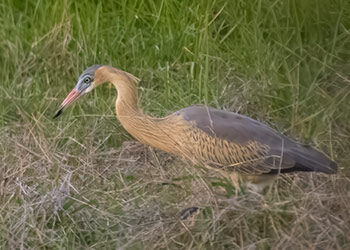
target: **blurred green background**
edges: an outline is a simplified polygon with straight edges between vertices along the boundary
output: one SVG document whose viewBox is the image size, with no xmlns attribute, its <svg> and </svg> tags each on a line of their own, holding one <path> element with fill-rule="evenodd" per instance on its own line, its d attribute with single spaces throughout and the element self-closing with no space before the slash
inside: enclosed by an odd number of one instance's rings
<svg viewBox="0 0 350 250">
<path fill-rule="evenodd" d="M 29 186 L 36 183 L 42 192 L 57 185 L 68 167 L 62 167 L 60 163 L 68 164 L 73 169 L 85 162 L 79 156 L 106 152 L 112 148 L 118 148 L 124 141 L 132 139 L 117 121 L 114 110 L 115 90 L 108 85 L 100 87 L 77 103 L 56 120 L 52 118 L 60 103 L 75 84 L 78 77 L 85 68 L 94 64 L 107 64 L 129 72 L 142 79 L 138 86 L 141 103 L 146 113 L 156 116 L 163 116 L 183 107 L 200 103 L 249 115 L 300 141 L 309 143 L 328 154 L 340 164 L 342 174 L 349 171 L 350 149 L 350 62 L 350 2 L 341 0 L 231 1 L 218 0 L 210 1 L 145 0 L 125 1 L 84 1 L 0 0 L 0 142 L 2 190 L 0 194 L 5 209 L 23 214 L 20 207 L 25 197 L 21 198 L 14 178 L 19 176 Z M 9 219 L 17 213 L 9 213 L 0 218 L 0 222 L 8 228 L 17 224 Z M 32 243 L 26 246 L 59 247 L 45 242 L 45 236 L 40 243 Z M 10 246 L 3 242 L 11 238 L 6 230 L 0 226 L 4 236 L 0 246 Z M 100 163 L 92 158 L 91 163 L 93 167 Z M 105 188 L 105 182 L 94 190 Z M 75 186 L 84 185 L 76 179 Z M 93 244 L 79 242 L 85 247 Z"/>
</svg>

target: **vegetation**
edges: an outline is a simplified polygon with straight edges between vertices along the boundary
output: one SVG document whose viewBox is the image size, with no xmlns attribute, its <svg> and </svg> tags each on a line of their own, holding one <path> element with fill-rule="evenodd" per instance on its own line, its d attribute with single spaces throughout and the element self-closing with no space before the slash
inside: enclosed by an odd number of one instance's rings
<svg viewBox="0 0 350 250">
<path fill-rule="evenodd" d="M 350 63 L 350 2 L 343 0 L 230 1 L 222 0 L 184 1 L 172 0 L 68 1 L 1 0 L 0 6 L 0 249 L 35 248 L 67 248 L 71 249 L 104 248 L 140 249 L 145 248 L 234 248 L 255 249 L 350 248 L 350 153 Z M 146 113 L 161 116 L 190 105 L 200 103 L 249 115 L 300 141 L 311 144 L 330 155 L 340 165 L 339 174 L 332 176 L 317 174 L 294 174 L 281 178 L 263 195 L 244 190 L 237 195 L 228 181 L 214 173 L 130 141 L 133 140 L 121 126 L 114 114 L 115 90 L 106 85 L 99 88 L 69 109 L 57 120 L 51 119 L 59 105 L 82 71 L 91 64 L 109 64 L 141 77 L 140 90 L 141 103 Z M 198 216 L 189 220 L 180 220 L 180 210 L 192 206 L 200 207 Z"/>
</svg>

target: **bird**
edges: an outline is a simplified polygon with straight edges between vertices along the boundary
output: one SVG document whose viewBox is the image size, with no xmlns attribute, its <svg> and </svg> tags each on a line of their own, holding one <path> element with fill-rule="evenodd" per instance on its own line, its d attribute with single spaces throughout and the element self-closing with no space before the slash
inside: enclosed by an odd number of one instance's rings
<svg viewBox="0 0 350 250">
<path fill-rule="evenodd" d="M 327 174 L 335 174 L 337 170 L 337 164 L 323 153 L 310 146 L 299 143 L 278 132 L 265 124 L 242 114 L 218 109 L 202 105 L 195 105 L 181 109 L 167 116 L 160 118 L 150 116 L 145 114 L 138 104 L 137 85 L 140 79 L 125 71 L 106 65 L 94 65 L 89 67 L 80 75 L 74 88 L 62 102 L 59 109 L 54 118 L 58 117 L 68 106 L 103 83 L 109 82 L 113 84 L 117 92 L 117 96 L 115 105 L 117 118 L 128 133 L 142 143 L 191 161 L 195 164 L 216 170 L 230 178 L 237 189 L 241 180 L 257 185 L 258 189 L 267 186 L 277 175 L 295 172 L 321 172 Z"/>
</svg>

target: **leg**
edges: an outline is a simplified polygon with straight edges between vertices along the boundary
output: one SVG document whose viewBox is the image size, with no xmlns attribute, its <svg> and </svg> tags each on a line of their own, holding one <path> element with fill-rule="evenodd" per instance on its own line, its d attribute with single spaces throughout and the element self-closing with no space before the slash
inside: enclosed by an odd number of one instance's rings
<svg viewBox="0 0 350 250">
<path fill-rule="evenodd" d="M 262 175 L 254 175 L 244 176 L 245 181 L 247 182 L 247 186 L 248 186 L 253 189 L 253 191 L 260 193 L 264 190 L 265 187 L 271 186 L 271 185 L 274 181 L 276 177 L 276 175 L 270 174 L 266 174 Z"/>
</svg>

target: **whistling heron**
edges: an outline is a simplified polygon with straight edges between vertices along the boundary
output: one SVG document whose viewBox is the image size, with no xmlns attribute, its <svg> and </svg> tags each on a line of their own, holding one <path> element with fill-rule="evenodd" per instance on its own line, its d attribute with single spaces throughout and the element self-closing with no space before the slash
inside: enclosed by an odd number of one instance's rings
<svg viewBox="0 0 350 250">
<path fill-rule="evenodd" d="M 192 162 L 227 173 L 232 177 L 239 173 L 243 176 L 251 176 L 247 180 L 259 181 L 259 177 L 274 176 L 280 173 L 286 173 L 298 171 L 313 171 L 331 174 L 336 173 L 338 165 L 322 153 L 310 147 L 295 142 L 262 123 L 240 114 L 197 105 L 182 109 L 164 118 L 156 118 L 145 115 L 138 105 L 137 86 L 139 79 L 127 72 L 109 66 L 95 65 L 88 68 L 81 74 L 75 87 L 62 102 L 61 107 L 55 117 L 61 114 L 64 108 L 102 83 L 111 82 L 117 90 L 116 114 L 124 128 L 134 137 L 141 142 L 173 154 L 190 159 Z"/>
</svg>

